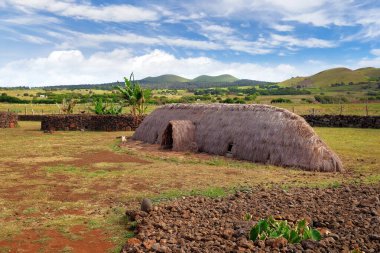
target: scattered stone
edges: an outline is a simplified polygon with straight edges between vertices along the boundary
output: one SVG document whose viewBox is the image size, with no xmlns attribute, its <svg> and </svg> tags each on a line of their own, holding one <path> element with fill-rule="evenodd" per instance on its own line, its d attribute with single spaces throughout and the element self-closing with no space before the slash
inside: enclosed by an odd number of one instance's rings
<svg viewBox="0 0 380 253">
<path fill-rule="evenodd" d="M 265 245 L 270 247 L 276 249 L 282 248 L 286 246 L 288 242 L 284 237 L 278 237 L 280 238 L 268 239 L 265 241 Z"/>
<path fill-rule="evenodd" d="M 370 237 L 369 238 L 372 240 L 380 241 L 380 235 L 376 234 L 372 234 L 368 236 Z"/>
<path fill-rule="evenodd" d="M 191 196 L 161 203 L 150 208 L 150 212 L 142 211 L 136 212 L 136 238 L 142 242 L 133 247 L 128 244 L 123 248 L 123 252 L 244 252 L 349 252 L 356 248 L 366 252 L 380 252 L 380 216 L 373 214 L 379 211 L 380 205 L 378 201 L 380 194 L 380 185 L 347 185 L 340 187 L 325 189 L 317 189 L 303 188 L 289 189 L 285 195 L 283 189 L 276 187 L 270 189 L 260 188 L 254 188 L 250 191 L 240 192 L 224 198 L 210 198 Z M 272 215 L 293 224 L 300 219 L 306 218 L 310 225 L 320 231 L 322 235 L 322 240 L 318 242 L 310 240 L 304 241 L 300 244 L 288 244 L 284 238 L 271 239 L 263 241 L 251 241 L 248 236 L 251 229 L 259 220 Z M 247 212 L 252 216 L 251 220 L 245 220 Z"/>
<path fill-rule="evenodd" d="M 302 247 L 304 248 L 302 249 L 308 250 L 308 249 L 312 250 L 316 249 L 319 245 L 319 243 L 315 241 L 311 240 L 307 239 L 309 240 L 305 240 L 301 242 Z"/>
<path fill-rule="evenodd" d="M 137 213 L 135 210 L 126 210 L 126 216 L 128 216 L 131 221 L 135 221 Z"/>
<path fill-rule="evenodd" d="M 156 240 L 147 240 L 143 241 L 143 246 L 148 250 L 150 250 L 155 243 L 156 245 Z"/>
<path fill-rule="evenodd" d="M 152 209 L 152 205 L 153 207 L 151 200 L 146 198 L 145 197 L 142 201 L 141 206 L 141 211 L 142 211 L 149 213 Z"/>
<path fill-rule="evenodd" d="M 141 245 L 141 241 L 139 239 L 135 238 L 131 238 L 127 240 L 127 244 L 131 246 L 135 246 L 133 247 L 139 246 Z"/>
</svg>

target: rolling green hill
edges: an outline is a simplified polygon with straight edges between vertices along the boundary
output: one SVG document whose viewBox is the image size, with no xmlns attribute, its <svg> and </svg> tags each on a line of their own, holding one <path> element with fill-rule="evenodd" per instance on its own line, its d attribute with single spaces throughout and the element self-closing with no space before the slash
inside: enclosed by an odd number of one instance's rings
<svg viewBox="0 0 380 253">
<path fill-rule="evenodd" d="M 361 74 L 370 78 L 379 78 L 380 76 L 380 68 L 367 67 L 369 68 L 364 68 L 358 69 L 354 72 L 357 72 Z"/>
<path fill-rule="evenodd" d="M 224 75 L 214 76 L 202 75 L 197 77 L 192 80 L 192 82 L 205 83 L 212 83 L 229 82 L 234 82 L 238 80 L 240 80 L 239 79 L 231 75 L 225 74 Z"/>
<path fill-rule="evenodd" d="M 246 79 L 239 79 L 231 75 L 226 74 L 217 76 L 209 76 L 203 75 L 193 79 L 187 79 L 180 76 L 169 74 L 156 77 L 147 77 L 141 80 L 137 80 L 143 87 L 153 89 L 194 89 L 203 88 L 218 87 L 241 86 L 268 85 L 272 85 L 276 83 L 270 82 Z M 72 85 L 50 86 L 44 88 L 55 90 L 53 89 L 67 89 L 71 90 L 78 89 L 98 89 L 109 90 L 114 89 L 115 86 L 124 84 L 121 82 L 110 82 L 112 83 L 96 84 L 86 84 Z"/>
<path fill-rule="evenodd" d="M 332 68 L 334 69 L 329 69 L 308 77 L 295 77 L 284 81 L 278 84 L 281 86 L 287 87 L 291 86 L 293 87 L 297 86 L 302 87 L 317 87 L 319 88 L 328 87 L 337 83 L 343 83 L 347 84 L 351 83 L 356 84 L 364 82 L 367 82 L 371 79 L 375 79 L 380 77 L 380 68 L 364 68 L 353 70 L 346 68 Z"/>
<path fill-rule="evenodd" d="M 147 77 L 139 81 L 142 83 L 149 83 L 154 84 L 154 83 L 158 84 L 167 83 L 179 83 L 188 82 L 191 80 L 176 75 L 166 74 L 168 75 L 163 75 L 155 77 Z"/>
</svg>

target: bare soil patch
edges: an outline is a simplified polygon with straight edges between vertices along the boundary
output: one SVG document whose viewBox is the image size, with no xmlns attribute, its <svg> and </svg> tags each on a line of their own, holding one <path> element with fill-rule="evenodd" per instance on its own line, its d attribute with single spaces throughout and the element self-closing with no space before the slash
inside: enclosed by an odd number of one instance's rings
<svg viewBox="0 0 380 253">
<path fill-rule="evenodd" d="M 149 162 L 142 159 L 131 156 L 127 154 L 118 154 L 108 151 L 100 151 L 102 152 L 92 153 L 88 153 L 77 156 L 77 160 L 71 162 L 71 165 L 82 167 L 80 166 L 87 166 L 96 163 L 102 163 L 100 162 L 109 163 L 138 163 L 145 164 L 149 163 Z"/>
<path fill-rule="evenodd" d="M 76 202 L 82 200 L 88 200 L 92 198 L 93 194 L 87 192 L 83 193 L 76 193 L 71 189 L 75 189 L 75 188 L 65 185 L 58 185 L 54 186 L 54 191 L 50 192 L 52 193 L 50 200 L 56 201 L 67 202 Z"/>
<path fill-rule="evenodd" d="M 131 139 L 129 139 L 125 146 L 132 149 L 142 150 L 147 153 L 152 154 L 163 156 L 172 157 L 183 157 L 184 155 L 189 156 L 203 160 L 209 160 L 215 158 L 215 157 L 229 159 L 222 156 L 218 156 L 212 155 L 205 153 L 195 153 L 191 152 L 175 151 L 168 149 L 162 149 L 160 145 L 158 144 L 154 144 L 144 143 L 140 141 L 136 141 Z"/>
<path fill-rule="evenodd" d="M 336 188 L 319 189 L 297 188 L 286 191 L 279 188 L 270 189 L 258 188 L 251 189 L 223 198 L 188 197 L 157 205 L 149 214 L 139 211 L 135 217 L 138 222 L 136 240 L 130 241 L 124 248 L 124 252 L 146 252 L 151 250 L 165 252 L 169 249 L 174 252 L 273 252 L 279 250 L 283 252 L 349 252 L 355 249 L 366 252 L 380 252 L 380 185 L 370 186 L 360 186 L 353 185 Z M 292 223 L 303 218 L 309 221 L 310 225 L 323 231 L 329 231 L 320 242 L 306 240 L 300 244 L 288 245 L 279 248 L 268 241 L 254 242 L 248 240 L 248 234 L 252 226 L 259 220 L 272 215 L 278 219 L 285 219 Z M 244 218 L 248 212 L 252 215 L 252 220 L 247 222 Z"/>
<path fill-rule="evenodd" d="M 1 189 L 0 190 L 0 198 L 3 198 L 7 200 L 16 201 L 20 201 L 27 197 L 27 193 L 32 189 L 33 189 L 38 186 L 36 185 L 16 185 L 18 186 L 13 186 Z"/>
<path fill-rule="evenodd" d="M 25 230 L 19 235 L 8 241 L 6 240 L 0 242 L 0 249 L 9 249 L 9 252 L 62 252 L 72 252 L 83 253 L 90 252 L 103 253 L 108 251 L 113 247 L 112 243 L 106 240 L 106 237 L 101 230 L 89 230 L 84 226 L 75 226 L 69 231 L 74 235 L 76 235 L 75 240 L 70 239 L 66 237 L 61 233 L 56 230 Z"/>
</svg>

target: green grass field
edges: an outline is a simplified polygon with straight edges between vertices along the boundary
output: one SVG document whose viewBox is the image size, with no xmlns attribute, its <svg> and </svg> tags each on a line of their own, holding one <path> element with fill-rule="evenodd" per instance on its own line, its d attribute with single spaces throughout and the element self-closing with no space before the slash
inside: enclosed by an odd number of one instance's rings
<svg viewBox="0 0 380 253">
<path fill-rule="evenodd" d="M 368 106 L 368 114 L 373 116 L 380 115 L 380 103 L 358 104 L 315 104 L 293 103 L 270 104 L 271 99 L 275 98 L 275 96 L 269 96 L 265 98 L 267 100 L 259 100 L 263 104 L 268 104 L 289 110 L 294 112 L 300 115 L 312 114 L 314 108 L 315 114 L 340 114 L 341 109 L 342 107 L 342 115 L 366 115 L 366 106 Z M 56 105 L 34 104 L 14 104 L 0 103 L 0 111 L 5 111 L 9 110 L 21 114 L 25 114 L 25 110 L 29 114 L 51 114 L 59 114 L 59 110 Z M 90 112 L 89 108 L 91 108 L 91 104 L 78 104 L 74 109 L 74 113 L 79 113 L 82 111 Z M 147 113 L 151 112 L 158 106 L 150 105 L 147 108 Z M 123 107 L 123 113 L 129 113 L 130 109 L 127 107 Z M 294 99 L 294 96 L 280 96 L 285 98 L 290 97 Z"/>
<path fill-rule="evenodd" d="M 126 220 L 124 214 L 126 207 L 137 208 L 140 200 L 145 196 L 160 201 L 178 196 L 199 194 L 212 197 L 224 195 L 236 189 L 260 185 L 267 187 L 278 185 L 285 188 L 302 186 L 313 187 L 337 186 L 347 183 L 380 183 L 380 129 L 316 128 L 317 133 L 342 159 L 347 172 L 343 173 L 317 173 L 234 160 L 222 157 L 199 154 L 160 151 L 155 147 L 130 143 L 124 147 L 118 147 L 120 140 L 115 137 L 127 134 L 123 132 L 56 132 L 52 134 L 46 134 L 39 131 L 40 124 L 36 122 L 20 122 L 20 127 L 13 129 L 0 129 L 0 138 L 3 142 L 0 146 L 0 208 L 0 252 L 7 252 L 15 247 L 22 247 L 26 249 L 37 249 L 41 252 L 67 252 L 74 251 L 80 247 L 99 247 L 107 251 L 119 252 L 121 246 L 132 234 L 127 228 L 134 225 Z"/>
</svg>

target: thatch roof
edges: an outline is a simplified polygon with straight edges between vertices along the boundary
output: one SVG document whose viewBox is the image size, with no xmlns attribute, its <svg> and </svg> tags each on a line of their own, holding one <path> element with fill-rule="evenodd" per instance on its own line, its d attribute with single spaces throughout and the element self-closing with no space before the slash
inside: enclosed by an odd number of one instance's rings
<svg viewBox="0 0 380 253">
<path fill-rule="evenodd" d="M 164 148 L 169 148 L 175 151 L 197 151 L 197 146 L 195 140 L 195 125 L 189 120 L 170 120 L 162 136 L 161 141 L 161 146 Z"/>
<path fill-rule="evenodd" d="M 198 151 L 219 155 L 225 155 L 230 152 L 234 158 L 282 166 L 299 167 L 307 170 L 332 172 L 343 171 L 342 163 L 338 156 L 332 151 L 327 146 L 317 135 L 307 122 L 301 117 L 289 111 L 271 106 L 261 105 L 202 104 L 173 104 L 160 107 L 146 117 L 133 136 L 133 139 L 151 143 L 161 143 L 164 132 L 167 128 L 170 121 L 175 120 L 189 120 L 195 125 L 195 141 L 197 145 Z"/>
</svg>

